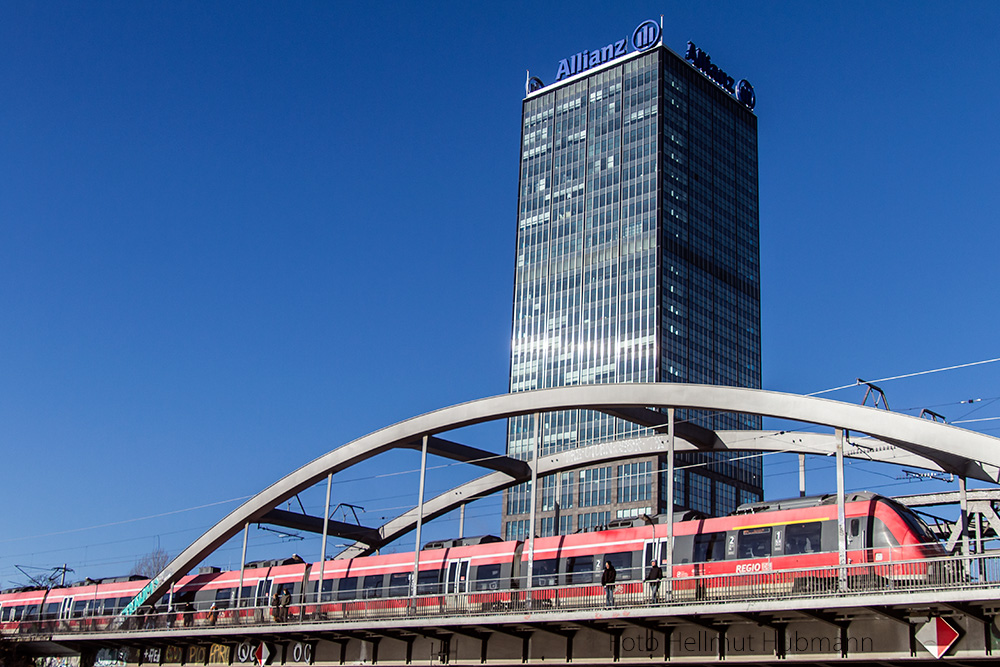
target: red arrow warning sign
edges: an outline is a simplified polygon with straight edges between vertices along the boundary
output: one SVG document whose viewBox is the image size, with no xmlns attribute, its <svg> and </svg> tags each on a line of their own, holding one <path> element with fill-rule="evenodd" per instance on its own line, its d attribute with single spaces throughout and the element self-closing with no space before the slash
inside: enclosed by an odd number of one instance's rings
<svg viewBox="0 0 1000 667">
<path fill-rule="evenodd" d="M 916 633 L 915 637 L 927 650 L 937 658 L 941 658 L 955 642 L 959 636 L 958 631 L 943 618 L 933 618 L 928 622 L 922 625 Z"/>
</svg>

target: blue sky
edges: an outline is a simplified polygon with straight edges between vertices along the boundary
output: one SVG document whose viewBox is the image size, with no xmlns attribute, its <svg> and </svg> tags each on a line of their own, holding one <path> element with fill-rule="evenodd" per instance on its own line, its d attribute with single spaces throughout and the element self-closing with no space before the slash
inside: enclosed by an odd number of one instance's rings
<svg viewBox="0 0 1000 667">
<path fill-rule="evenodd" d="M 0 425 L 4 510 L 0 515 L 0 587 L 23 579 L 13 565 L 44 567 L 68 563 L 80 577 L 119 574 L 157 545 L 175 554 L 246 496 L 333 447 L 402 418 L 507 390 L 521 98 L 526 70 L 551 83 L 560 59 L 626 34 L 643 20 L 664 15 L 664 42 L 677 52 L 691 39 L 734 77 L 755 86 L 759 121 L 764 387 L 805 394 L 845 384 L 1000 357 L 995 290 L 1000 283 L 998 213 L 999 4 L 989 2 L 846 2 L 576 3 L 85 3 L 9 2 L 0 6 L 0 203 Z M 885 383 L 892 409 L 932 406 L 951 420 L 1000 417 L 998 363 Z M 365 506 L 370 524 L 415 500 L 416 474 L 378 475 L 413 470 L 417 458 L 400 453 L 335 486 L 334 501 Z M 897 471 L 851 466 L 847 486 L 908 494 L 948 485 L 904 482 Z M 294 551 L 318 558 L 318 540 L 286 543 L 269 533 L 252 534 L 250 558 Z M 795 461 L 770 456 L 766 490 L 771 497 L 796 493 Z M 499 501 L 472 505 L 467 533 L 499 531 Z M 465 441 L 500 452 L 502 427 L 468 432 Z M 809 461 L 811 490 L 833 489 L 828 461 Z M 428 487 L 442 490 L 464 474 L 452 467 L 432 470 Z M 209 561 L 236 567 L 240 552 L 228 548 Z M 855 387 L 828 396 L 859 403 L 864 393 Z M 1000 420 L 969 425 L 997 435 Z M 454 520 L 427 532 L 457 532 Z"/>
</svg>

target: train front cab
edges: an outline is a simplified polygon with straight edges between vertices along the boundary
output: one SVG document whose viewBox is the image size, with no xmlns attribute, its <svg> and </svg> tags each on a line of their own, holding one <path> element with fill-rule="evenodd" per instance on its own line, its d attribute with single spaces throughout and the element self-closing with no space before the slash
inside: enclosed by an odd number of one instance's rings
<svg viewBox="0 0 1000 667">
<path fill-rule="evenodd" d="M 672 599 L 693 599 L 763 597 L 779 594 L 811 594 L 838 590 L 839 576 L 837 505 L 833 496 L 786 501 L 786 508 L 674 523 L 673 570 L 668 569 L 666 555 L 667 527 L 665 523 L 563 536 L 536 538 L 533 559 L 532 604 L 557 606 L 570 600 L 575 604 L 605 604 L 599 578 L 604 561 L 610 561 L 617 571 L 616 594 L 634 601 L 642 600 L 642 582 L 652 560 L 657 560 L 664 572 L 672 571 Z M 863 491 L 850 495 L 845 506 L 847 585 L 852 588 L 870 590 L 933 583 L 933 564 L 927 561 L 945 554 L 941 546 L 915 514 L 892 500 Z M 526 546 L 518 562 L 517 584 L 522 589 L 526 588 L 528 552 Z"/>
<path fill-rule="evenodd" d="M 739 515 L 675 524 L 674 597 L 705 598 L 759 596 L 795 593 L 810 594 L 836 590 L 839 585 L 837 507 L 827 500 L 811 507 Z M 944 555 L 943 549 L 917 517 L 909 510 L 885 498 L 861 493 L 853 495 L 857 500 L 844 504 L 848 587 L 869 590 L 927 583 L 929 570 L 927 559 Z"/>
</svg>

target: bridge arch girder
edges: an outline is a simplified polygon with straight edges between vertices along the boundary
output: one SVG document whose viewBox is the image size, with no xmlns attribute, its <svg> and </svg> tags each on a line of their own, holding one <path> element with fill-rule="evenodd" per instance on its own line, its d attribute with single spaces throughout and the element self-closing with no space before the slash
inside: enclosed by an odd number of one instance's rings
<svg viewBox="0 0 1000 667">
<path fill-rule="evenodd" d="M 129 606 L 128 613 L 144 600 L 161 598 L 169 586 L 250 523 L 255 522 L 286 500 L 333 474 L 390 449 L 409 446 L 421 438 L 485 422 L 527 414 L 579 409 L 621 414 L 622 410 L 641 408 L 671 408 L 746 413 L 845 429 L 866 434 L 938 463 L 942 468 L 958 474 L 997 482 L 1000 475 L 1000 449 L 997 438 L 914 417 L 820 398 L 744 388 L 672 383 L 638 383 L 571 386 L 501 395 L 468 402 L 426 413 L 376 431 L 328 452 L 272 484 L 228 514 L 171 561 Z"/>
</svg>

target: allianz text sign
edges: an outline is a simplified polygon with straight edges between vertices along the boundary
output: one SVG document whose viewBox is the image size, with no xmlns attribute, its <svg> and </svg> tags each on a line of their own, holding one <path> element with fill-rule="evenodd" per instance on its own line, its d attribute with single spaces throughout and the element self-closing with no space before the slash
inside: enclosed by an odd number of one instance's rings
<svg viewBox="0 0 1000 667">
<path fill-rule="evenodd" d="M 560 61 L 557 73 L 556 82 L 566 78 L 598 66 L 625 55 L 629 52 L 629 43 L 634 51 L 642 51 L 652 48 L 660 42 L 661 30 L 660 24 L 652 20 L 646 20 L 633 31 L 631 39 L 625 38 L 615 41 L 595 50 L 584 50 Z"/>
</svg>

